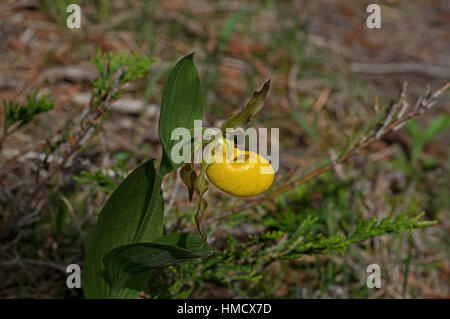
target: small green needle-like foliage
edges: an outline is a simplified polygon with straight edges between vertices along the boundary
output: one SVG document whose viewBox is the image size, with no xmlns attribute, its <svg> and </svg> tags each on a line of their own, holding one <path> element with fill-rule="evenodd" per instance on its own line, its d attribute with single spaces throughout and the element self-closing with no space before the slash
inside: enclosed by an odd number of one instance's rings
<svg viewBox="0 0 450 319">
<path fill-rule="evenodd" d="M 93 86 L 100 92 L 109 92 L 115 82 L 113 76 L 121 67 L 125 71 L 119 80 L 119 84 L 123 84 L 134 80 L 138 78 L 142 78 L 147 72 L 152 62 L 150 58 L 136 54 L 131 54 L 124 52 L 113 53 L 113 52 L 104 53 L 98 48 L 97 56 L 92 61 L 99 73 L 99 78 L 93 82 Z"/>
<path fill-rule="evenodd" d="M 409 219 L 409 214 L 405 213 L 398 216 L 395 220 L 391 217 L 381 219 L 375 218 L 365 221 L 360 221 L 357 225 L 355 230 L 348 237 L 342 234 L 338 234 L 328 237 L 326 237 L 321 234 L 316 234 L 309 232 L 296 248 L 286 255 L 291 258 L 295 258 L 299 257 L 303 254 L 320 253 L 332 251 L 336 251 L 344 255 L 346 250 L 351 244 L 364 241 L 373 237 L 386 235 L 394 233 L 398 233 L 419 228 L 427 227 L 436 223 L 436 221 L 422 221 L 418 220 L 425 214 L 423 213 Z M 305 229 L 311 228 L 318 218 L 309 218 L 304 223 L 308 225 Z M 296 240 L 295 236 L 293 239 Z"/>
<path fill-rule="evenodd" d="M 93 173 L 84 170 L 80 172 L 80 176 L 74 176 L 73 178 L 77 183 L 82 184 L 93 184 L 97 185 L 102 191 L 108 194 L 111 194 L 117 186 L 117 182 L 113 177 L 109 176 L 102 170 L 98 170 Z"/>
<path fill-rule="evenodd" d="M 40 95 L 39 97 L 39 90 L 36 90 L 28 96 L 27 103 L 23 104 L 16 103 L 12 100 L 7 101 L 3 101 L 4 109 L 4 125 L 5 133 L 9 134 L 8 129 L 15 125 L 14 131 L 15 130 L 30 122 L 35 116 L 41 113 L 46 112 L 53 109 L 54 106 L 53 101 L 48 94 Z"/>
<path fill-rule="evenodd" d="M 380 236 L 399 233 L 432 225 L 436 221 L 421 221 L 422 214 L 412 217 L 405 212 L 396 218 L 375 218 L 357 223 L 353 231 L 348 236 L 341 233 L 326 236 L 315 230 L 321 227 L 319 219 L 310 215 L 306 216 L 293 232 L 286 232 L 278 230 L 264 232 L 256 236 L 250 234 L 248 242 L 239 242 L 233 237 L 229 235 L 227 248 L 206 260 L 199 261 L 192 261 L 170 268 L 172 284 L 168 283 L 159 285 L 152 285 L 152 294 L 164 298 L 184 298 L 189 296 L 191 290 L 186 290 L 187 286 L 195 287 L 209 281 L 228 288 L 240 294 L 246 295 L 234 284 L 238 281 L 246 281 L 250 283 L 257 283 L 262 277 L 262 271 L 272 262 L 276 260 L 290 260 L 299 259 L 305 255 L 313 255 L 336 252 L 345 255 L 348 248 L 353 244 L 363 242 L 368 239 Z"/>
</svg>

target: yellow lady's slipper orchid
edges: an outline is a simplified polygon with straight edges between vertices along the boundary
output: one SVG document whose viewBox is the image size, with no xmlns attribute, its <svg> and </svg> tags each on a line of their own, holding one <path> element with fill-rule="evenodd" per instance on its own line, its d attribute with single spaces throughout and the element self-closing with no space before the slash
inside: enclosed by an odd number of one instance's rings
<svg viewBox="0 0 450 319">
<path fill-rule="evenodd" d="M 233 142 L 226 140 L 226 148 L 233 147 L 234 153 L 227 157 L 226 152 L 218 154 L 214 157 L 214 162 L 207 168 L 206 173 L 210 181 L 218 188 L 225 192 L 235 196 L 245 197 L 258 195 L 266 190 L 272 185 L 274 178 L 274 171 L 269 161 L 259 154 L 252 151 L 245 151 L 235 148 Z M 221 156 L 223 160 L 219 160 Z"/>
</svg>

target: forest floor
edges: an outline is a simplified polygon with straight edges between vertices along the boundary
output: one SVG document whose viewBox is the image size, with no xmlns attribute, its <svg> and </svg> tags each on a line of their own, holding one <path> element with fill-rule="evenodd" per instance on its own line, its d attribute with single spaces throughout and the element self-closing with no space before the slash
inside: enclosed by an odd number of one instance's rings
<svg viewBox="0 0 450 319">
<path fill-rule="evenodd" d="M 375 102 L 384 107 L 396 98 L 406 80 L 411 103 L 430 88 L 435 91 L 450 80 L 450 4 L 444 0 L 422 1 L 392 0 L 383 2 L 381 29 L 366 28 L 366 3 L 351 1 L 180 1 L 80 1 L 82 12 L 82 29 L 66 28 L 66 5 L 75 1 L 44 1 L 1 1 L 0 6 L 0 99 L 24 102 L 28 94 L 38 88 L 55 100 L 54 110 L 41 115 L 5 140 L 0 152 L 0 298 L 80 297 L 80 291 L 67 289 L 65 267 L 71 263 L 83 264 L 85 238 L 93 229 L 97 215 L 112 189 L 131 170 L 148 158 L 159 158 L 161 154 L 157 126 L 161 89 L 169 69 L 179 58 L 193 51 L 205 94 L 204 127 L 217 127 L 224 118 L 243 106 L 269 77 L 272 85 L 263 109 L 251 122 L 254 127 L 280 127 L 280 168 L 274 183 L 279 186 L 313 169 L 330 157 L 330 149 L 339 152 L 356 129 L 373 118 Z M 237 277 L 233 284 L 234 289 L 206 281 L 192 288 L 190 297 L 336 298 L 450 298 L 450 251 L 449 152 L 450 130 L 442 130 L 442 122 L 449 123 L 450 104 L 448 95 L 440 99 L 436 106 L 407 125 L 378 141 L 343 165 L 302 188 L 294 189 L 271 203 L 208 223 L 209 239 L 214 249 L 223 249 L 229 233 L 239 240 L 265 229 L 263 221 L 257 222 L 260 214 L 278 214 L 280 209 L 297 214 L 307 211 L 320 217 L 326 233 L 345 232 L 348 225 L 359 218 L 396 216 L 402 212 L 425 213 L 425 219 L 439 221 L 434 226 L 398 235 L 376 238 L 351 247 L 345 256 L 335 253 L 274 262 L 261 273 L 263 280 L 242 284 Z M 127 86 L 121 99 L 115 103 L 95 134 L 58 173 L 57 182 L 39 184 L 47 175 L 42 147 L 67 126 L 87 107 L 96 71 L 91 62 L 99 47 L 104 51 L 133 51 L 155 59 L 147 76 Z M 186 190 L 174 173 L 164 179 L 168 225 L 173 231 L 192 227 L 195 206 L 189 202 Z M 212 188 L 207 195 L 210 203 L 206 219 L 244 202 Z M 382 268 L 382 289 L 366 289 L 366 266 L 376 263 Z M 29 195 L 37 186 L 46 190 L 39 200 Z M 433 137 L 424 145 L 420 137 L 427 134 Z"/>
</svg>

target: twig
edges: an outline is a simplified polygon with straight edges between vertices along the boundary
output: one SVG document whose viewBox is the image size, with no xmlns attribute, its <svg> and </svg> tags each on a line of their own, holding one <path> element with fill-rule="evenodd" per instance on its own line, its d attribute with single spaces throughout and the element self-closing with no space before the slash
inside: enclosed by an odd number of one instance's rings
<svg viewBox="0 0 450 319">
<path fill-rule="evenodd" d="M 5 261 L 4 261 L 0 264 L 7 266 L 11 266 L 24 263 L 27 264 L 39 266 L 43 266 L 55 269 L 61 271 L 65 273 L 67 268 L 63 265 L 50 261 L 44 260 L 40 260 L 20 258 L 14 258 L 16 259 Z"/>
<path fill-rule="evenodd" d="M 51 153 L 60 153 L 58 157 L 61 157 L 61 160 L 55 163 L 56 164 L 48 169 L 48 176 L 37 185 L 34 192 L 32 192 L 31 197 L 33 200 L 28 204 L 31 208 L 41 201 L 40 195 L 45 188 L 45 185 L 49 184 L 53 178 L 56 178 L 57 174 L 82 146 L 88 140 L 100 121 L 104 113 L 109 107 L 114 95 L 116 94 L 119 89 L 120 79 L 127 70 L 127 67 L 121 67 L 116 72 L 114 80 L 110 90 L 106 95 L 102 97 L 97 106 L 92 106 L 80 115 L 79 125 L 76 125 L 74 130 L 66 137 L 61 137 L 52 144 L 57 146 L 56 149 Z M 90 111 L 94 109 L 94 113 Z"/>
<path fill-rule="evenodd" d="M 36 86 L 40 86 L 41 82 L 47 81 L 52 84 L 62 79 L 68 79 L 71 81 L 79 83 L 85 81 L 89 82 L 93 82 L 96 78 L 98 76 L 97 72 L 91 70 L 80 65 L 67 65 L 65 66 L 57 66 L 49 68 L 43 71 L 40 75 L 36 81 Z"/>
<path fill-rule="evenodd" d="M 376 64 L 358 63 L 354 63 L 350 65 L 350 69 L 355 72 L 367 73 L 378 74 L 384 74 L 407 73 L 420 73 L 425 74 L 436 77 L 450 78 L 450 69 L 445 67 L 419 63 L 396 63 Z"/>
</svg>

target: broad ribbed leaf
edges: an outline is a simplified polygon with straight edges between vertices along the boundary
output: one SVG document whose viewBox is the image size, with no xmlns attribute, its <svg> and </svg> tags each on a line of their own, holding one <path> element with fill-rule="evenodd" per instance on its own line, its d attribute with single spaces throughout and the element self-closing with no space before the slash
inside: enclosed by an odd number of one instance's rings
<svg viewBox="0 0 450 319">
<path fill-rule="evenodd" d="M 165 167 L 165 171 L 172 171 L 179 167 L 182 163 L 174 163 L 170 156 L 172 148 L 178 141 L 171 140 L 171 135 L 174 129 L 181 127 L 186 128 L 189 130 L 194 128 L 194 120 L 202 120 L 203 114 L 203 108 L 201 84 L 198 74 L 193 61 L 193 52 L 180 60 L 174 67 L 170 73 L 164 85 L 162 94 L 161 107 L 158 130 L 161 142 L 169 160 L 168 164 L 172 166 L 171 168 Z"/>
<path fill-rule="evenodd" d="M 164 176 L 179 167 L 182 163 L 174 163 L 170 157 L 171 150 L 176 141 L 170 140 L 173 130 L 182 126 L 193 132 L 194 120 L 201 120 L 203 113 L 202 98 L 200 81 L 193 60 L 193 53 L 179 61 L 171 71 L 163 89 L 159 125 L 159 135 L 164 149 L 158 174 L 154 171 L 153 161 L 148 162 L 138 168 L 131 174 L 124 181 L 111 196 L 105 205 L 99 217 L 93 237 L 89 244 L 83 275 L 84 289 L 86 298 L 106 298 L 112 296 L 116 298 L 134 298 L 138 296 L 141 289 L 147 282 L 148 272 L 143 271 L 136 275 L 127 274 L 125 281 L 121 275 L 106 277 L 103 261 L 104 256 L 117 247 L 126 245 L 152 241 L 162 236 L 163 218 L 163 200 L 161 192 L 161 183 Z"/>
<path fill-rule="evenodd" d="M 156 204 L 153 210 L 147 213 L 156 177 L 153 160 L 150 160 L 138 167 L 121 183 L 108 200 L 100 213 L 94 233 L 89 242 L 84 266 L 83 281 L 84 293 L 86 298 L 107 298 L 110 294 L 111 286 L 106 280 L 103 264 L 103 257 L 111 250 L 117 247 L 132 243 L 145 213 L 152 215 L 150 221 L 142 232 L 142 241 L 150 241 L 162 235 L 163 203 L 162 197 L 158 189 L 155 195 Z M 140 288 L 138 284 L 135 288 L 125 288 L 120 297 L 127 298 L 136 298 L 139 294 Z M 136 278 L 140 283 L 145 285 L 145 278 Z M 134 286 L 132 280 L 129 286 Z"/>
<path fill-rule="evenodd" d="M 212 253 L 210 246 L 199 237 L 188 233 L 173 233 L 161 237 L 151 242 L 145 242 L 125 245 L 116 248 L 109 252 L 103 259 L 109 281 L 114 282 L 114 288 L 110 296 L 112 298 L 116 298 L 121 294 L 121 290 L 130 278 L 157 268 L 163 267 L 189 259 L 204 257 L 211 255 Z"/>
</svg>

